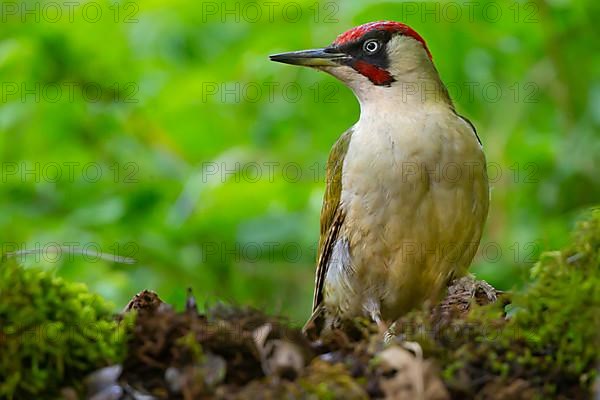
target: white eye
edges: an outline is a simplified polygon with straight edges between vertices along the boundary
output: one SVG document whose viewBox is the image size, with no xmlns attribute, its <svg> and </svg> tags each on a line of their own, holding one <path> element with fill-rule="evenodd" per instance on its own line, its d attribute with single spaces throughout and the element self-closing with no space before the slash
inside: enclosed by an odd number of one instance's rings
<svg viewBox="0 0 600 400">
<path fill-rule="evenodd" d="M 377 39 L 370 39 L 366 41 L 365 41 L 363 45 L 363 50 L 368 54 L 373 54 L 380 50 L 381 44 Z"/>
</svg>

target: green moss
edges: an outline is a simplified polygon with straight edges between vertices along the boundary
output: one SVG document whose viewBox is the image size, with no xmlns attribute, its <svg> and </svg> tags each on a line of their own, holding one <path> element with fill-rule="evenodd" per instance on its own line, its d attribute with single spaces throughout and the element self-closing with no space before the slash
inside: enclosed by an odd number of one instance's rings
<svg viewBox="0 0 600 400">
<path fill-rule="evenodd" d="M 180 338 L 176 339 L 176 345 L 184 349 L 189 356 L 192 361 L 196 363 L 200 363 L 203 361 L 204 357 L 202 346 L 196 339 L 194 333 L 191 331 L 186 334 Z"/>
<path fill-rule="evenodd" d="M 600 335 L 600 248 L 600 209 L 594 209 L 588 218 L 580 222 L 574 234 L 572 243 L 565 250 L 543 253 L 539 261 L 532 270 L 532 284 L 522 293 L 515 295 L 514 304 L 517 310 L 511 322 L 523 336 L 524 345 L 517 357 L 518 362 L 525 367 L 531 367 L 546 373 L 540 376 L 577 380 L 583 387 L 589 387 L 593 381 L 596 366 L 599 361 Z M 509 338 L 504 338 L 506 344 L 510 343 Z"/>
<path fill-rule="evenodd" d="M 543 253 L 532 271 L 533 282 L 525 293 L 516 297 L 514 302 L 518 307 L 514 322 L 525 332 L 532 351 L 538 354 L 546 354 L 556 370 L 573 375 L 583 374 L 590 369 L 590 365 L 598 361 L 598 350 L 600 343 L 600 251 L 600 210 L 593 210 L 590 218 L 579 223 L 572 244 L 563 251 Z"/>
<path fill-rule="evenodd" d="M 453 385 L 466 368 L 477 368 L 493 377 L 507 381 L 517 379 L 525 379 L 539 396 L 560 395 L 568 398 L 589 393 L 596 374 L 596 367 L 600 361 L 600 245 L 600 210 L 596 209 L 584 220 L 579 223 L 571 244 L 563 250 L 543 253 L 532 271 L 532 281 L 523 291 L 512 296 L 510 318 L 505 315 L 501 303 L 474 309 L 467 318 L 467 323 L 480 327 L 474 342 L 461 342 L 445 354 L 446 359 L 455 361 L 446 367 L 444 375 Z M 465 369 L 456 366 L 457 354 L 464 355 L 467 361 Z"/>
<path fill-rule="evenodd" d="M 312 395 L 319 399 L 327 400 L 344 399 L 367 399 L 368 397 L 365 391 L 354 378 L 352 378 L 344 365 L 340 363 L 336 364 L 330 364 L 315 358 L 308 368 L 306 376 L 299 379 L 299 385 L 305 390 L 305 394 L 309 396 Z"/>
<path fill-rule="evenodd" d="M 85 285 L 77 283 L 69 283 L 47 271 L 30 268 L 22 268 L 10 260 L 0 265 L 0 377 L 0 398 L 14 399 L 33 398 L 48 398 L 59 391 L 60 387 L 71 386 L 80 387 L 83 376 L 95 369 L 121 360 L 125 351 L 123 331 L 113 317 L 112 307 L 97 295 L 90 293 Z"/>
</svg>

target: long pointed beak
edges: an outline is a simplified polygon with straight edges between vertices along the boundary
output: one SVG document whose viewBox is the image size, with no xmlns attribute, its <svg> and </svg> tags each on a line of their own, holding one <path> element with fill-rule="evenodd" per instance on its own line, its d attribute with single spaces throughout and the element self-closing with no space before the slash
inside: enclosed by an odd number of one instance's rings
<svg viewBox="0 0 600 400">
<path fill-rule="evenodd" d="M 305 66 L 318 67 L 327 66 L 334 67 L 339 66 L 342 62 L 352 59 L 349 55 L 340 52 L 333 48 L 324 48 L 322 49 L 318 49 L 290 52 L 271 55 L 269 60 L 288 64 Z"/>
</svg>

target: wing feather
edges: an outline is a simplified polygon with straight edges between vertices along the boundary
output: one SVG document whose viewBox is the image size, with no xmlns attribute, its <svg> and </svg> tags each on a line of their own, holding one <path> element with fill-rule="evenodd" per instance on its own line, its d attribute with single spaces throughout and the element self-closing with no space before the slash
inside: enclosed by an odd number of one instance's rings
<svg viewBox="0 0 600 400">
<path fill-rule="evenodd" d="M 323 300 L 323 287 L 330 257 L 339 234 L 340 229 L 344 221 L 344 213 L 340 207 L 342 171 L 344 159 L 351 139 L 352 129 L 350 129 L 341 136 L 334 145 L 329 155 L 327 164 L 326 177 L 326 188 L 321 212 L 320 223 L 321 227 L 315 281 L 315 287 L 313 299 L 313 313 L 319 308 Z"/>
</svg>

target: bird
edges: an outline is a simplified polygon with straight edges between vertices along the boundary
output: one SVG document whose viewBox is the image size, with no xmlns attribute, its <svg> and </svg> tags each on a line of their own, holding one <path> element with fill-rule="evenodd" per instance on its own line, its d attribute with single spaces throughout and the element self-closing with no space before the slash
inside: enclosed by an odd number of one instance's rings
<svg viewBox="0 0 600 400">
<path fill-rule="evenodd" d="M 314 68 L 332 75 L 352 90 L 360 105 L 360 114 L 356 123 L 340 136 L 331 149 L 326 166 L 326 185 L 320 219 L 320 229 L 312 313 L 304 328 L 331 329 L 341 326 L 342 322 L 358 317 L 369 318 L 385 333 L 393 322 L 411 310 L 440 299 L 452 280 L 466 275 L 480 242 L 488 212 L 490 196 L 483 146 L 473 124 L 458 113 L 434 64 L 432 55 L 423 37 L 404 23 L 393 21 L 376 21 L 357 26 L 341 34 L 328 47 L 270 55 L 271 61 Z"/>
</svg>

